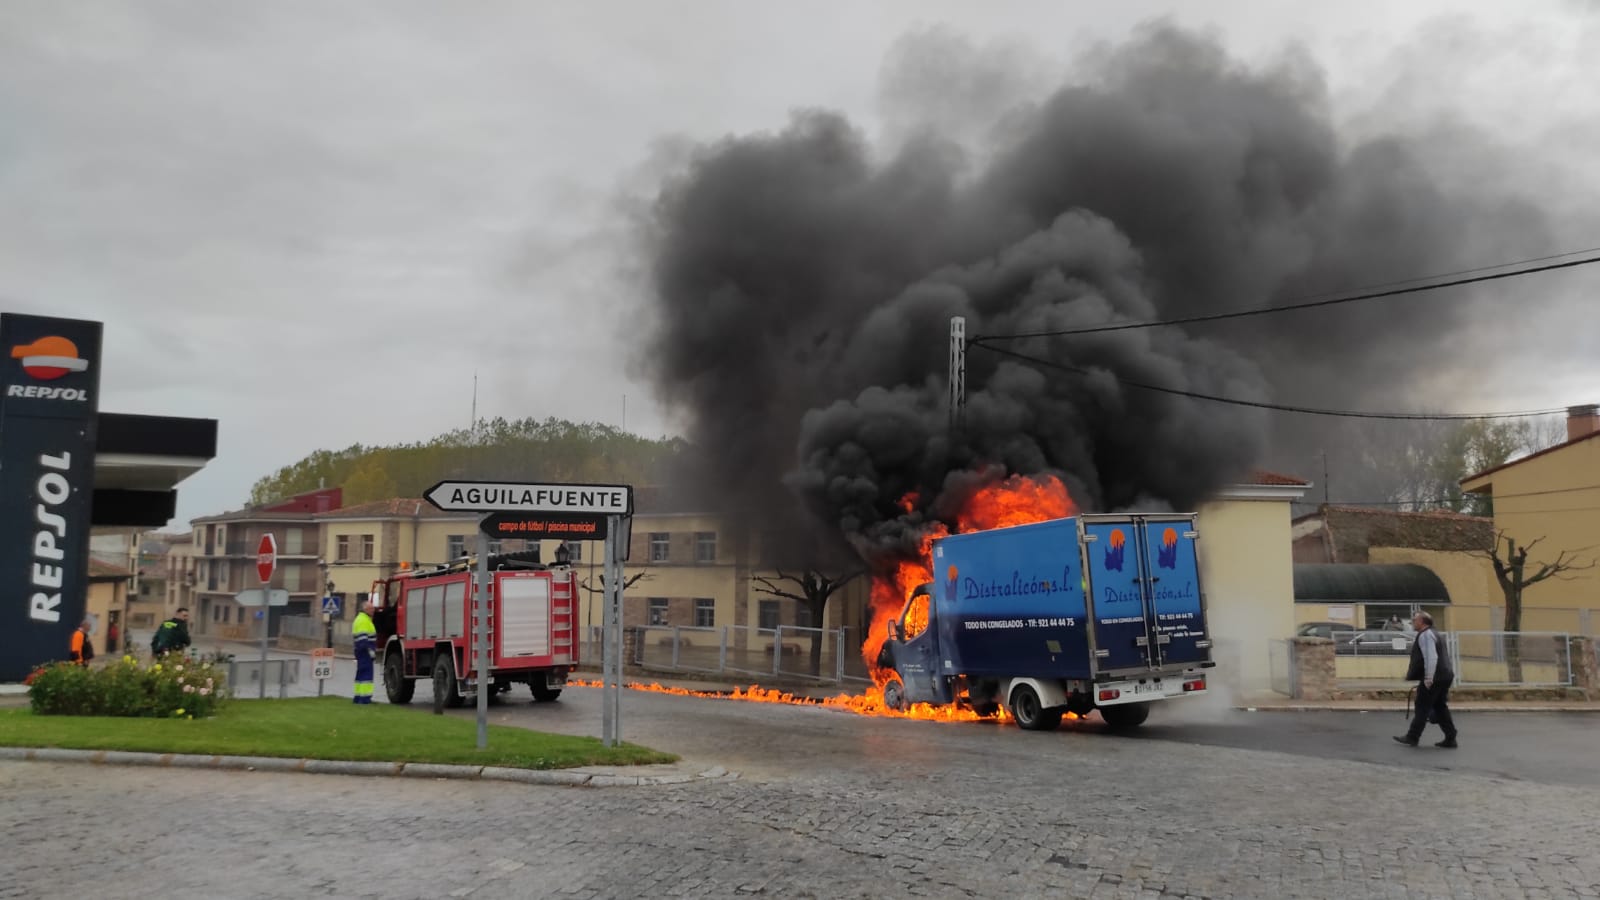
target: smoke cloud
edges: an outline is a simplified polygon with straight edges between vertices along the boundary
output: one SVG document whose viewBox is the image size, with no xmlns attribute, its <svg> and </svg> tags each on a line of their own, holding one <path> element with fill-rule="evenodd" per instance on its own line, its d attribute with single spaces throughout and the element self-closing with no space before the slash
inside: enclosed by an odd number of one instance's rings
<svg viewBox="0 0 1600 900">
<path fill-rule="evenodd" d="M 1409 389 L 1423 370 L 1435 385 L 1464 364 L 1442 339 L 1476 312 L 1472 297 L 1368 304 L 1201 326 L 1008 341 L 999 346 L 1090 372 L 1084 375 L 1033 366 L 976 348 L 969 351 L 967 427 L 947 429 L 948 319 L 965 315 L 969 336 L 1010 334 L 1233 310 L 1545 251 L 1549 240 L 1536 210 L 1495 188 L 1499 157 L 1457 134 L 1463 152 L 1448 181 L 1433 174 L 1439 149 L 1395 132 L 1353 140 L 1340 137 L 1316 63 L 1293 50 L 1271 65 L 1245 66 L 1213 39 L 1159 24 L 1078 60 L 1065 84 L 998 109 L 986 101 L 1038 75 L 1008 79 L 984 53 L 976 86 L 940 95 L 968 100 L 919 119 L 914 101 L 896 109 L 893 143 L 881 147 L 837 113 L 799 111 L 784 129 L 705 145 L 663 188 L 647 225 L 651 288 L 637 364 L 669 407 L 688 414 L 691 441 L 730 506 L 775 526 L 799 495 L 815 518 L 865 544 L 906 547 L 907 538 L 964 492 L 1004 473 L 1058 473 L 1084 510 L 1195 506 L 1220 485 L 1269 458 L 1305 461 L 1339 425 L 1126 387 L 1119 378 L 1219 396 L 1343 407 L 1399 408 L 1440 400 Z M 946 35 L 893 53 L 885 103 L 909 95 L 907 72 L 961 72 L 962 60 Z"/>
</svg>

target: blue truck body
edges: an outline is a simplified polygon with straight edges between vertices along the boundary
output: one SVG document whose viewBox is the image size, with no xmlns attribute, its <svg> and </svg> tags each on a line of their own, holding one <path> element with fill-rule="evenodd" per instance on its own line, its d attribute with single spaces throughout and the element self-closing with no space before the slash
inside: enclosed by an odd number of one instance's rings
<svg viewBox="0 0 1600 900">
<path fill-rule="evenodd" d="M 1095 708 L 1111 724 L 1138 725 L 1148 712 L 1148 702 L 1204 692 L 1206 669 L 1212 666 L 1196 547 L 1197 533 L 1193 514 L 1086 515 L 1021 526 L 948 536 L 933 542 L 933 582 L 917 589 L 892 627 L 879 661 L 897 676 L 885 690 L 890 705 L 921 702 L 966 704 L 982 713 L 1008 706 L 1023 727 L 1053 727 L 1068 710 L 1083 716 Z"/>
</svg>

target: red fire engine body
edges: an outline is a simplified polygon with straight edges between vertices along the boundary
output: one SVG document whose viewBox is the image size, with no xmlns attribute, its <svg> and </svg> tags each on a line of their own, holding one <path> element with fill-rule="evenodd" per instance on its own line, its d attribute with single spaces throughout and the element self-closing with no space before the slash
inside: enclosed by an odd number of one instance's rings
<svg viewBox="0 0 1600 900">
<path fill-rule="evenodd" d="M 476 562 L 465 561 L 431 570 L 404 572 L 375 583 L 371 596 L 378 607 L 374 616 L 378 645 L 382 647 L 383 683 L 390 703 L 410 703 L 418 680 L 432 678 L 436 702 L 455 707 L 479 685 L 475 608 Z M 570 566 L 542 566 L 523 553 L 490 557 L 488 612 L 490 660 L 489 679 L 495 692 L 509 691 L 513 683 L 528 684 L 536 701 L 555 701 L 578 662 L 576 573 Z"/>
</svg>

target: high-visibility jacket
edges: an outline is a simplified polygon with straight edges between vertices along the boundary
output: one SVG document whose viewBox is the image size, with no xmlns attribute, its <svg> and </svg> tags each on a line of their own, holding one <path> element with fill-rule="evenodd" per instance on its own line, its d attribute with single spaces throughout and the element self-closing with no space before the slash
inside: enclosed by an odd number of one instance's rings
<svg viewBox="0 0 1600 900">
<path fill-rule="evenodd" d="M 354 648 L 358 659 L 364 655 L 370 658 L 376 652 L 376 628 L 370 616 L 363 611 L 357 614 L 352 625 L 352 633 Z"/>
</svg>

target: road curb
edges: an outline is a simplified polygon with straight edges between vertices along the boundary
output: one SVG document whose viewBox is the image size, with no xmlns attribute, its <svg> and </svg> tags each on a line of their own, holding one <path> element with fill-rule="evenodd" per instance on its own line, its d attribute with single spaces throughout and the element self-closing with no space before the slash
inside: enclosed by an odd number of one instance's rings
<svg viewBox="0 0 1600 900">
<path fill-rule="evenodd" d="M 702 781 L 731 781 L 740 776 L 719 766 L 696 773 L 680 772 L 633 775 L 579 770 L 538 770 L 507 767 L 288 758 L 149 753 L 128 751 L 103 751 L 48 748 L 0 747 L 0 760 L 80 763 L 167 768 L 193 768 L 378 777 L 406 777 L 463 780 L 488 780 L 563 787 L 629 787 L 679 785 Z"/>
<path fill-rule="evenodd" d="M 1411 707 L 1407 703 L 1390 701 L 1388 705 L 1335 706 L 1312 704 L 1283 704 L 1256 706 L 1235 706 L 1234 710 L 1248 712 L 1394 712 L 1407 710 Z M 1451 709 L 1455 712 L 1467 713 L 1480 712 L 1537 714 L 1542 713 L 1561 713 L 1584 714 L 1600 713 L 1600 706 L 1532 706 L 1516 704 L 1466 705 L 1451 703 Z"/>
</svg>

